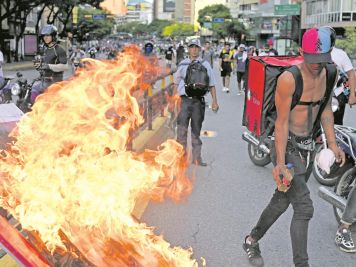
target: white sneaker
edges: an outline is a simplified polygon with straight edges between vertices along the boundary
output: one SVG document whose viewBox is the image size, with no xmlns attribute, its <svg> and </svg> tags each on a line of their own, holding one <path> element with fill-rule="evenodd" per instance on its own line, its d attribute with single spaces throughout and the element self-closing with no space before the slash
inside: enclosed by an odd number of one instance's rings
<svg viewBox="0 0 356 267">
<path fill-rule="evenodd" d="M 229 88 L 226 88 L 226 93 L 229 93 L 230 92 Z"/>
<path fill-rule="evenodd" d="M 225 88 L 224 86 L 222 89 L 223 92 L 226 92 L 227 90 L 226 86 Z"/>
<path fill-rule="evenodd" d="M 241 95 L 241 91 L 239 91 L 238 90 L 237 95 Z"/>
</svg>

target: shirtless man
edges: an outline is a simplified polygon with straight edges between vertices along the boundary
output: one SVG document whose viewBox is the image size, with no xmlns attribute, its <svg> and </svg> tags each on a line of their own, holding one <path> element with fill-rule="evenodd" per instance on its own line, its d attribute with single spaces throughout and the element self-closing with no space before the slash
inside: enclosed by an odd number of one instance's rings
<svg viewBox="0 0 356 267">
<path fill-rule="evenodd" d="M 304 62 L 297 66 L 302 76 L 303 84 L 303 93 L 297 105 L 291 110 L 293 96 L 297 83 L 290 71 L 286 71 L 278 78 L 276 90 L 275 101 L 277 116 L 275 123 L 275 142 L 271 152 L 271 157 L 275 165 L 272 172 L 278 186 L 270 202 L 262 213 L 257 224 L 246 237 L 243 246 L 252 265 L 259 266 L 264 266 L 258 242 L 278 218 L 286 211 L 291 203 L 294 212 L 290 228 L 293 254 L 293 261 L 296 267 L 309 267 L 307 250 L 308 228 L 309 221 L 312 217 L 314 210 L 307 183 L 313 165 L 311 157 L 314 146 L 312 138 L 315 130 L 314 125 L 319 122 L 318 115 L 320 110 L 320 120 L 325 132 L 329 148 L 334 152 L 337 162 L 345 163 L 345 156 L 342 150 L 337 147 L 335 138 L 333 116 L 331 108 L 331 98 L 329 94 L 326 98 L 327 79 L 329 79 L 330 86 L 336 83 L 336 75 L 327 75 L 326 63 L 331 62 L 330 52 L 333 46 L 332 38 L 332 31 L 327 27 L 307 29 L 303 37 L 300 52 L 304 57 Z M 294 175 L 288 190 L 284 192 L 278 190 L 282 177 L 291 173 L 286 167 L 287 162 L 293 165 Z M 334 65 L 327 69 L 332 73 L 331 69 L 336 71 Z"/>
</svg>

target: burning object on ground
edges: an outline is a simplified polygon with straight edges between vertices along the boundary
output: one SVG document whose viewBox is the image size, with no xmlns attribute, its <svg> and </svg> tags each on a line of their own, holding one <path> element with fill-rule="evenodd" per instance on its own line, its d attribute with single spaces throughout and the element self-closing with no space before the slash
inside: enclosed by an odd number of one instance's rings
<svg viewBox="0 0 356 267">
<path fill-rule="evenodd" d="M 12 214 L 30 235 L 38 250 L 50 252 L 52 257 L 46 260 L 55 261 L 53 255 L 60 255 L 64 258 L 73 255 L 94 266 L 160 266 L 197 266 L 198 264 L 192 257 L 192 250 L 173 247 L 160 236 L 154 235 L 153 228 L 136 220 L 132 215 L 135 204 L 140 198 L 145 197 L 160 201 L 169 196 L 177 202 L 192 191 L 192 183 L 185 174 L 186 163 L 182 146 L 172 140 L 168 140 L 162 144 L 159 150 L 136 154 L 125 149 L 131 132 L 143 122 L 136 96 L 143 92 L 139 88 L 146 88 L 144 77 L 151 72 L 153 76 L 157 71 L 139 52 L 137 48 L 131 47 L 120 53 L 115 61 L 103 62 L 89 59 L 85 69 L 79 71 L 73 79 L 52 85 L 45 94 L 39 96 L 32 110 L 23 117 L 12 135 L 15 141 L 10 148 L 1 152 L 0 161 L 0 205 Z M 117 123 L 117 117 L 109 115 L 113 109 L 120 118 L 120 124 Z"/>
</svg>

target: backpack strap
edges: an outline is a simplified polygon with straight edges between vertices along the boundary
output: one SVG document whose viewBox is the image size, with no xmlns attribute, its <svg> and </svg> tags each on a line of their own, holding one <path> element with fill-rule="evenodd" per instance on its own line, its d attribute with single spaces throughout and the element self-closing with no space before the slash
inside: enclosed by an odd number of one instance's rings
<svg viewBox="0 0 356 267">
<path fill-rule="evenodd" d="M 293 110 L 296 105 L 300 103 L 300 100 L 303 93 L 303 81 L 302 76 L 300 70 L 296 65 L 292 66 L 288 69 L 286 70 L 292 74 L 295 81 L 295 90 L 293 94 L 291 106 L 290 110 Z"/>
<path fill-rule="evenodd" d="M 321 99 L 321 102 L 319 110 L 316 119 L 314 123 L 312 134 L 314 138 L 315 137 L 317 128 L 319 127 L 320 121 L 321 116 L 329 100 L 334 87 L 335 82 L 337 73 L 337 69 L 335 65 L 331 63 L 330 63 L 326 65 L 326 88 L 325 93 L 323 99 Z"/>
</svg>

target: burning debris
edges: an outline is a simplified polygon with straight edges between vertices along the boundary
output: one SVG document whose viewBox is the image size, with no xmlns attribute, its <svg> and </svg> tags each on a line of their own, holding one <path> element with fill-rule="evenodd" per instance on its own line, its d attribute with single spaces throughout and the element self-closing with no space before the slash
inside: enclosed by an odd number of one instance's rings
<svg viewBox="0 0 356 267">
<path fill-rule="evenodd" d="M 141 56 L 137 48 L 131 46 L 118 56 L 116 61 L 104 62 L 89 59 L 86 68 L 79 71 L 73 79 L 52 85 L 45 94 L 39 96 L 31 112 L 25 115 L 12 135 L 16 140 L 8 150 L 2 151 L 0 158 L 0 205 L 10 212 L 30 235 L 30 239 L 35 246 L 43 251 L 49 251 L 54 255 L 61 255 L 62 266 L 72 266 L 65 263 L 78 259 L 86 266 L 160 266 L 199 266 L 192 257 L 192 251 L 170 246 L 161 236 L 156 236 L 151 227 L 139 222 L 131 215 L 138 199 L 144 197 L 159 200 L 169 197 L 177 201 L 190 193 L 193 185 L 185 174 L 186 165 L 182 146 L 171 139 L 163 143 L 158 151 L 146 151 L 142 154 L 136 154 L 125 149 L 132 130 L 138 127 L 143 121 L 137 99 L 143 92 L 142 88 L 147 88 L 144 78 L 156 75 L 158 70 L 153 67 L 147 59 Z M 55 262 L 54 256 L 49 261 Z"/>
</svg>

